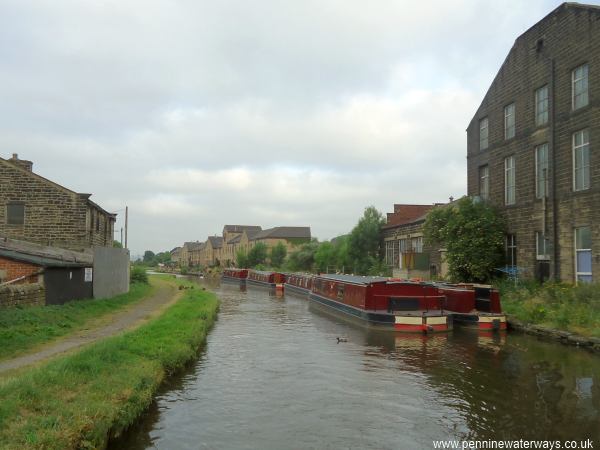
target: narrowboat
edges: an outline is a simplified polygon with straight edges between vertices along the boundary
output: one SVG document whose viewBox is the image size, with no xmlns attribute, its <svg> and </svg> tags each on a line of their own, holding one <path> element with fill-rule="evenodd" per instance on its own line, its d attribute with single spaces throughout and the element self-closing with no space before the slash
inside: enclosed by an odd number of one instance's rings
<svg viewBox="0 0 600 450">
<path fill-rule="evenodd" d="M 291 274 L 286 274 L 285 285 L 284 283 L 285 291 L 301 295 L 309 295 L 311 290 L 314 276 L 309 274 L 299 274 L 293 273 Z"/>
<path fill-rule="evenodd" d="M 276 288 L 279 286 L 283 286 L 283 283 L 285 283 L 285 275 L 281 273 L 275 272 L 265 271 L 249 270 L 248 273 L 247 280 L 246 278 L 248 284 L 263 286 L 271 288 Z"/>
<path fill-rule="evenodd" d="M 448 331 L 452 329 L 452 318 L 443 308 L 444 296 L 439 294 L 437 288 L 430 284 L 399 280 L 391 280 L 381 277 L 368 277 L 348 275 L 321 275 L 314 278 L 309 299 L 324 310 L 340 313 L 341 316 L 372 328 L 391 331 L 424 333 Z"/>
<path fill-rule="evenodd" d="M 435 283 L 439 293 L 445 297 L 444 306 L 445 310 L 452 313 L 453 319 L 457 324 L 464 327 L 473 328 L 483 331 L 505 331 L 507 327 L 506 316 L 502 312 L 500 302 L 500 296 L 498 290 L 489 285 L 471 284 L 455 284 Z"/>
<path fill-rule="evenodd" d="M 228 268 L 223 270 L 221 278 L 223 282 L 232 282 L 240 284 L 245 284 L 246 280 L 248 276 L 248 270 L 246 269 Z"/>
</svg>

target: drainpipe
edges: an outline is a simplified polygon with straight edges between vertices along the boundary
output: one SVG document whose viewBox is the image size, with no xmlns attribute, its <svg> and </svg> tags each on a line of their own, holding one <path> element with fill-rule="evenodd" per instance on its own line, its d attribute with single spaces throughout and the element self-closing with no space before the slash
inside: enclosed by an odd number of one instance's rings
<svg viewBox="0 0 600 450">
<path fill-rule="evenodd" d="M 555 62 L 554 58 L 549 58 L 551 70 L 550 85 L 551 83 L 551 103 L 550 142 L 550 146 L 552 157 L 552 215 L 553 231 L 552 235 L 553 239 L 553 256 L 554 262 L 553 279 L 557 282 L 560 278 L 559 249 L 558 226 L 558 216 L 556 172 L 556 158 L 555 138 L 556 106 L 555 81 Z"/>
</svg>

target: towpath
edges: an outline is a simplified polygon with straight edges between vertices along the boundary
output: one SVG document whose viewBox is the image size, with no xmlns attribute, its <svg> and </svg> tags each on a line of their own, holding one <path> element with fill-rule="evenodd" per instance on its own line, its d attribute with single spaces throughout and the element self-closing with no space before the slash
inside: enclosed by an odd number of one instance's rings
<svg viewBox="0 0 600 450">
<path fill-rule="evenodd" d="M 45 360 L 54 356 L 89 344 L 117 334 L 123 331 L 135 328 L 158 314 L 178 299 L 182 295 L 175 284 L 164 280 L 153 280 L 157 285 L 154 294 L 143 300 L 123 310 L 110 315 L 109 319 L 96 327 L 81 330 L 44 346 L 36 351 L 11 359 L 0 362 L 0 375 L 8 371 L 21 368 L 31 364 Z"/>
</svg>

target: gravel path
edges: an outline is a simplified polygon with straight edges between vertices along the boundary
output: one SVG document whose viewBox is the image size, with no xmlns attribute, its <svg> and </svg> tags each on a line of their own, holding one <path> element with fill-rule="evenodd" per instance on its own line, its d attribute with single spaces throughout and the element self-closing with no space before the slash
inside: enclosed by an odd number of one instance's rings
<svg viewBox="0 0 600 450">
<path fill-rule="evenodd" d="M 0 374 L 7 371 L 20 368 L 46 359 L 56 355 L 94 342 L 140 325 L 152 317 L 156 315 L 166 307 L 175 302 L 180 296 L 176 286 L 170 283 L 157 281 L 157 288 L 153 295 L 127 308 L 112 315 L 109 323 L 95 328 L 81 330 L 46 346 L 38 351 L 0 362 Z"/>
</svg>

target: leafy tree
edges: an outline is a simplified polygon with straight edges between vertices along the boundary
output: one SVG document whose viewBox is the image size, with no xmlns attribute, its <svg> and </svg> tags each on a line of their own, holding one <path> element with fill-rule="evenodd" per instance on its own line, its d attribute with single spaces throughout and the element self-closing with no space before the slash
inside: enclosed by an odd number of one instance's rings
<svg viewBox="0 0 600 450">
<path fill-rule="evenodd" d="M 268 254 L 268 249 L 265 243 L 259 242 L 248 252 L 247 259 L 247 263 L 249 267 L 254 267 L 260 264 L 264 264 L 266 262 Z"/>
<path fill-rule="evenodd" d="M 116 248 L 123 248 L 122 244 L 118 241 L 114 240 L 113 243 L 113 247 Z"/>
<path fill-rule="evenodd" d="M 288 269 L 294 271 L 311 271 L 313 268 L 315 260 L 314 261 L 315 254 L 319 246 L 318 240 L 314 239 L 311 242 L 304 244 L 297 250 L 291 253 L 290 253 L 287 264 Z"/>
<path fill-rule="evenodd" d="M 237 267 L 240 268 L 248 268 L 248 257 L 247 253 L 243 250 L 238 250 L 236 254 Z"/>
<path fill-rule="evenodd" d="M 151 265 L 154 260 L 155 256 L 156 256 L 155 253 L 150 250 L 146 250 L 143 256 L 143 263 L 149 265 Z"/>
<path fill-rule="evenodd" d="M 353 229 L 348 239 L 348 254 L 351 266 L 348 268 L 358 274 L 368 274 L 371 268 L 377 265 L 381 259 L 381 252 L 382 242 L 381 229 L 385 222 L 383 215 L 373 206 L 370 206 L 365 209 L 363 216 L 358 223 Z"/>
<path fill-rule="evenodd" d="M 287 248 L 280 241 L 277 245 L 271 248 L 270 262 L 273 267 L 281 267 L 284 261 L 287 254 Z"/>
<path fill-rule="evenodd" d="M 337 267 L 337 263 L 338 255 L 337 256 L 338 247 L 330 242 L 322 242 L 319 246 L 314 256 L 315 265 L 315 269 L 319 272 L 324 272 L 324 273 L 336 271 Z"/>
<path fill-rule="evenodd" d="M 424 234 L 426 242 L 443 246 L 447 249 L 446 258 L 448 265 L 450 278 L 455 281 L 468 282 L 484 282 L 493 277 L 495 269 L 503 264 L 504 258 L 503 252 L 506 227 L 505 221 L 498 211 L 487 202 L 476 201 L 466 196 L 456 202 L 443 207 L 438 207 L 429 213 L 426 219 L 424 227 Z"/>
</svg>

